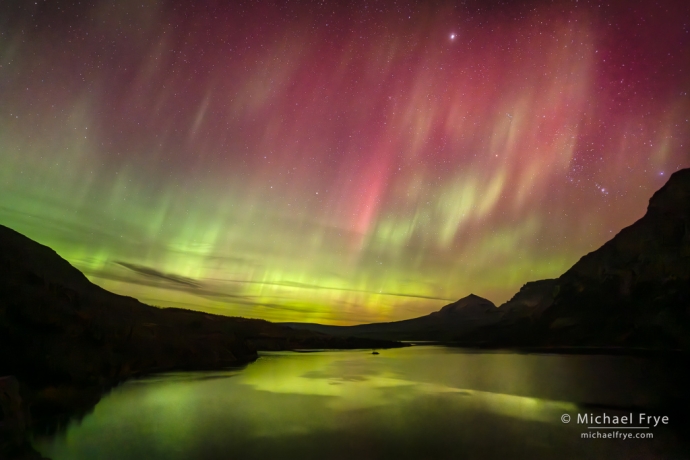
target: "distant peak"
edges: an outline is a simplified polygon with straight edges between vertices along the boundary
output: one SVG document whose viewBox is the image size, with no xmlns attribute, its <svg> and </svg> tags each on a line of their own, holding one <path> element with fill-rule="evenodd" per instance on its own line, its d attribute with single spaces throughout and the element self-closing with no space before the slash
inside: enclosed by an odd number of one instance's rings
<svg viewBox="0 0 690 460">
<path fill-rule="evenodd" d="M 445 306 L 438 312 L 444 314 L 451 313 L 466 312 L 478 310 L 484 310 L 496 308 L 496 306 L 489 300 L 473 294 L 469 294 L 469 295 L 451 304 Z"/>
<path fill-rule="evenodd" d="M 493 303 L 489 300 L 481 297 L 472 293 L 462 298 L 455 302 L 455 303 L 459 303 L 464 301 L 468 301 L 477 302 L 477 301 Z"/>
</svg>

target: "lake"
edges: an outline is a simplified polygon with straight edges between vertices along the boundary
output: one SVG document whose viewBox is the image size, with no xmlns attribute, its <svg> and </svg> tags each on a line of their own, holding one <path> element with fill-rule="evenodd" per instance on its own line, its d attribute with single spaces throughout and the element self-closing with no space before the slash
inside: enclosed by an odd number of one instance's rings
<svg viewBox="0 0 690 460">
<path fill-rule="evenodd" d="M 380 351 L 378 356 L 368 351 L 282 352 L 261 354 L 260 359 L 244 368 L 222 372 L 177 373 L 130 381 L 112 390 L 81 421 L 73 421 L 60 434 L 35 439 L 34 446 L 44 455 L 54 460 L 97 459 L 166 459 L 471 459 L 687 458 L 688 443 L 683 438 L 676 414 L 663 414 L 668 398 L 676 396 L 675 379 L 658 360 L 640 357 L 582 355 L 552 355 L 501 353 L 472 353 L 465 350 L 435 346 L 420 346 Z M 588 429 L 586 424 L 577 424 L 577 414 L 624 416 L 632 412 L 636 423 L 640 412 L 669 416 L 669 423 L 645 429 Z M 582 439 L 583 432 L 652 433 L 653 439 Z M 564 414 L 572 416 L 569 424 L 561 421 Z"/>
</svg>

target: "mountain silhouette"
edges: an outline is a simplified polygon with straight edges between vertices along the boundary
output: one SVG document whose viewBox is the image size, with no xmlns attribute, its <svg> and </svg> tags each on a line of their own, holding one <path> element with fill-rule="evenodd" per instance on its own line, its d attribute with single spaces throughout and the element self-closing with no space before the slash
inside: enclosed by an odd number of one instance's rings
<svg viewBox="0 0 690 460">
<path fill-rule="evenodd" d="M 445 306 L 441 310 L 421 317 L 393 322 L 375 323 L 351 326 L 331 326 L 308 323 L 282 323 L 296 329 L 305 329 L 343 337 L 348 336 L 394 340 L 425 341 L 439 341 L 452 340 L 462 333 L 484 326 L 498 322 L 501 318 L 500 312 L 492 302 L 476 295 L 471 294 L 453 303 Z"/>
<path fill-rule="evenodd" d="M 639 348 L 689 350 L 690 346 L 690 169 L 684 169 L 673 174 L 665 185 L 651 197 L 646 214 L 636 222 L 620 231 L 617 235 L 598 249 L 582 257 L 571 269 L 555 280 L 544 280 L 526 284 L 514 298 L 500 307 L 504 312 L 502 321 L 491 327 L 478 329 L 463 336 L 462 340 L 470 345 L 480 343 L 510 346 L 545 346 L 549 347 L 574 346 Z"/>
<path fill-rule="evenodd" d="M 489 301 L 475 295 L 470 295 L 427 316 L 401 321 L 351 326 L 330 326 L 302 323 L 288 323 L 292 328 L 314 330 L 334 335 L 419 341 L 438 341 L 469 346 L 510 347 L 594 347 L 627 349 L 690 350 L 690 168 L 673 173 L 665 185 L 652 196 L 645 216 L 619 232 L 615 237 L 598 249 L 584 256 L 570 269 L 558 278 L 528 282 L 507 302 L 497 308 Z"/>
</svg>

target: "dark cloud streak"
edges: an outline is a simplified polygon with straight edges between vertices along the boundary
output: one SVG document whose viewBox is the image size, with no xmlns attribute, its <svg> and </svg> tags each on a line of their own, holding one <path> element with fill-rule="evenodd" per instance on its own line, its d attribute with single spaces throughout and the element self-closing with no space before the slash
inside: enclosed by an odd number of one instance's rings
<svg viewBox="0 0 690 460">
<path fill-rule="evenodd" d="M 195 280 L 177 275 L 165 273 L 149 267 L 124 262 L 116 261 L 116 264 L 143 275 L 146 276 L 160 279 L 193 288 L 198 288 L 202 286 Z"/>
</svg>

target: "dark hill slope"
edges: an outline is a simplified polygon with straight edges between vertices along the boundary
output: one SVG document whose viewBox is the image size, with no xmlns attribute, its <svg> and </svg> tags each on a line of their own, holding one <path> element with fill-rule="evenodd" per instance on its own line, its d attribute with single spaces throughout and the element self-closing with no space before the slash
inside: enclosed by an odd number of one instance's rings
<svg viewBox="0 0 690 460">
<path fill-rule="evenodd" d="M 520 300 L 520 294 L 499 309 L 507 309 L 501 322 L 496 325 L 479 329 L 465 335 L 462 341 L 468 344 L 484 344 L 506 346 L 564 346 L 629 347 L 690 350 L 690 168 L 674 173 L 665 185 L 652 196 L 646 214 L 598 249 L 586 255 L 558 279 L 540 281 L 524 287 L 533 294 L 530 299 L 531 307 Z"/>
<path fill-rule="evenodd" d="M 41 245 L 6 227 L 0 227 L 0 373 L 17 375 L 25 383 L 105 384 L 137 373 L 177 368 L 210 368 L 245 363 L 256 358 L 256 352 L 244 339 L 226 331 L 227 326 L 212 316 L 179 310 L 166 311 L 143 304 L 134 299 L 113 294 L 93 284 L 80 272 L 46 246 Z"/>
<path fill-rule="evenodd" d="M 162 309 L 143 304 L 135 299 L 114 294 L 94 285 L 79 271 L 53 251 L 6 227 L 0 226 L 0 375 L 16 375 L 25 383 L 105 384 L 138 374 L 173 369 L 210 369 L 246 363 L 256 359 L 256 350 L 271 350 L 313 348 L 363 348 L 397 346 L 393 343 L 337 338 L 306 331 L 298 331 L 265 321 L 221 316 L 180 309 Z"/>
</svg>

